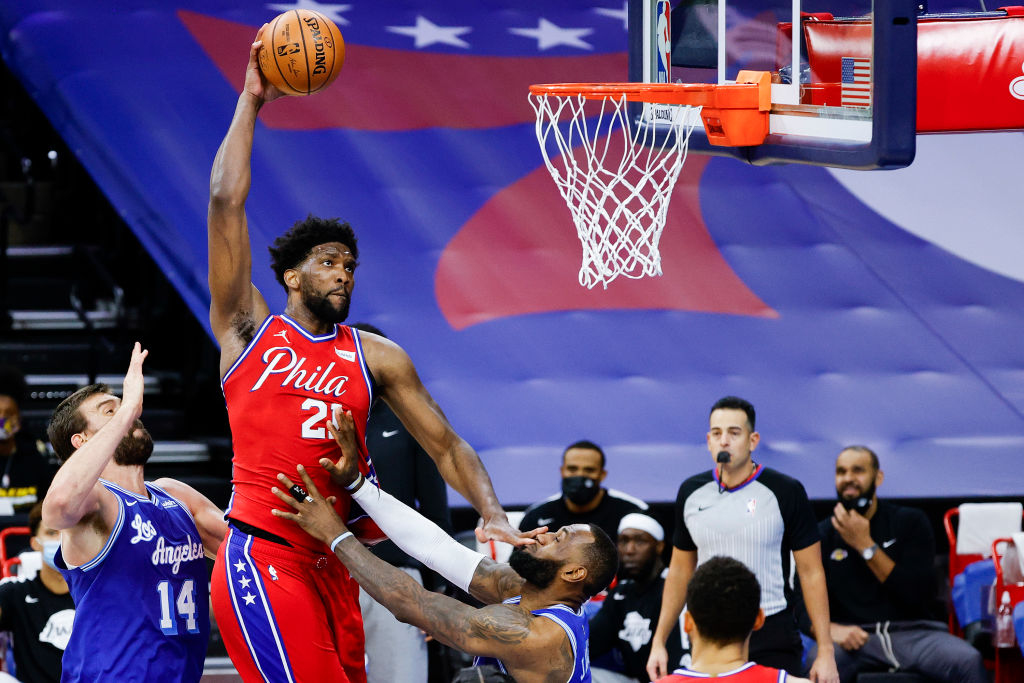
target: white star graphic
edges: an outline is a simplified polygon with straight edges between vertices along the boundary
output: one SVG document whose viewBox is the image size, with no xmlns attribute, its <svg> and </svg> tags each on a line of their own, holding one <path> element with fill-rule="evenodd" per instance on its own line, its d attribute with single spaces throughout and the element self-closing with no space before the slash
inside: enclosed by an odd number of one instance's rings
<svg viewBox="0 0 1024 683">
<path fill-rule="evenodd" d="M 243 577 L 239 582 L 242 588 L 246 588 L 247 589 L 252 580 L 247 577 Z"/>
<path fill-rule="evenodd" d="M 605 8 L 601 7 L 593 8 L 594 12 L 605 16 L 617 19 L 621 19 L 623 29 L 628 31 L 628 19 L 627 2 L 623 2 L 621 10 L 610 8 Z"/>
<path fill-rule="evenodd" d="M 281 12 L 297 9 L 306 9 L 316 11 L 330 18 L 338 25 L 348 25 L 350 22 L 340 14 L 351 9 L 353 5 L 347 4 L 338 4 L 320 3 L 315 0 L 296 0 L 292 3 L 271 3 L 267 4 L 268 8 Z"/>
<path fill-rule="evenodd" d="M 564 45 L 586 49 L 592 49 L 591 45 L 581 38 L 593 32 L 592 28 L 562 28 L 541 17 L 536 28 L 512 28 L 508 29 L 511 33 L 536 39 L 538 43 L 538 50 L 544 50 L 559 45 Z"/>
<path fill-rule="evenodd" d="M 389 26 L 385 27 L 387 31 L 413 37 L 415 38 L 414 47 L 421 48 L 438 43 L 464 48 L 470 47 L 468 43 L 457 36 L 471 31 L 472 27 L 447 27 L 439 26 L 422 16 L 418 14 L 415 27 L 395 26 Z"/>
<path fill-rule="evenodd" d="M 235 567 L 236 571 L 245 571 L 245 567 L 244 563 L 240 560 L 236 563 Z"/>
<path fill-rule="evenodd" d="M 256 597 L 250 593 L 247 593 L 243 598 L 245 601 L 246 605 L 253 605 L 255 601 Z"/>
</svg>

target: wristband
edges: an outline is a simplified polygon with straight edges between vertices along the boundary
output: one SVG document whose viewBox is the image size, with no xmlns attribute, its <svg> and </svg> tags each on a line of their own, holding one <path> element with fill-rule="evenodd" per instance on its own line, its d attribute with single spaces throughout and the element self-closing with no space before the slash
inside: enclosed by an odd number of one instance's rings
<svg viewBox="0 0 1024 683">
<path fill-rule="evenodd" d="M 358 476 L 351 484 L 343 487 L 346 491 L 351 493 L 358 489 L 362 485 L 366 478 L 360 472 Z"/>
<path fill-rule="evenodd" d="M 345 539 L 354 535 L 351 531 L 346 531 L 335 538 L 330 544 L 330 549 L 332 553 L 336 552 L 336 548 L 339 543 Z"/>
</svg>

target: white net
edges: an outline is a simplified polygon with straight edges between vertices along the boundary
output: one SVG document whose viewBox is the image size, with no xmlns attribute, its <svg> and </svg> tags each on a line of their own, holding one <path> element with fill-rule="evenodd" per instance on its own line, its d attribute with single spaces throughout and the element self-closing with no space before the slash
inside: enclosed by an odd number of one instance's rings
<svg viewBox="0 0 1024 683">
<path fill-rule="evenodd" d="M 536 133 L 548 169 L 570 209 L 583 252 L 578 282 L 589 289 L 600 283 L 605 287 L 618 276 L 636 279 L 662 273 L 659 245 L 671 194 L 687 155 L 689 136 L 699 119 L 699 107 L 658 105 L 643 105 L 657 112 L 660 126 L 632 124 L 627 110 L 625 93 L 617 93 L 591 100 L 580 94 L 530 93 L 530 101 L 537 115 Z"/>
</svg>

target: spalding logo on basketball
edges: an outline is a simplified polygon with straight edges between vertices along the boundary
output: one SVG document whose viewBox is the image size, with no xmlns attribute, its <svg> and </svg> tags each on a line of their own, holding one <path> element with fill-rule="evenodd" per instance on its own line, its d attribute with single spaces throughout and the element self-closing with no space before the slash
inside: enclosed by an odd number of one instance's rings
<svg viewBox="0 0 1024 683">
<path fill-rule="evenodd" d="M 281 13 L 270 22 L 262 37 L 263 44 L 258 56 L 260 69 L 266 79 L 284 93 L 290 95 L 309 95 L 326 88 L 338 75 L 344 61 L 345 51 L 343 39 L 336 25 L 321 13 L 312 10 L 298 9 Z"/>
</svg>

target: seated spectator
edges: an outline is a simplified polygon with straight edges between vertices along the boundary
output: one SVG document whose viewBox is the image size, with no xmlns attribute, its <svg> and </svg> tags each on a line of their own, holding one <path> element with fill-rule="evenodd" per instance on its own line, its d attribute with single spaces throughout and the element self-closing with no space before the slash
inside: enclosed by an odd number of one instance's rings
<svg viewBox="0 0 1024 683">
<path fill-rule="evenodd" d="M 29 526 L 32 532 L 31 547 L 42 554 L 43 562 L 38 574 L 34 578 L 13 577 L 0 580 L 0 630 L 9 631 L 13 634 L 14 667 L 7 666 L 18 680 L 29 682 L 58 682 L 61 678 L 61 660 L 72 630 L 75 608 L 66 582 L 54 565 L 54 556 L 60 545 L 60 532 L 46 527 L 41 523 L 42 504 L 38 503 L 29 511 Z"/>
<path fill-rule="evenodd" d="M 20 405 L 25 399 L 27 387 L 24 377 L 15 367 L 0 367 L 0 526 L 10 526 L 15 520 L 4 520 L 2 516 L 28 512 L 35 504 L 43 499 L 56 469 L 50 462 L 48 452 L 43 442 L 37 440 L 22 427 Z M 25 517 L 21 517 L 20 523 L 24 524 Z"/>
<path fill-rule="evenodd" d="M 592 663 L 613 649 L 621 656 L 623 677 L 598 668 L 592 669 L 593 680 L 597 683 L 628 680 L 649 683 L 646 666 L 650 650 L 651 637 L 657 627 L 666 568 L 662 558 L 664 547 L 664 532 L 662 526 L 650 516 L 639 513 L 631 513 L 624 516 L 619 525 L 617 541 L 619 556 L 618 582 L 609 592 L 600 609 L 590 623 L 590 650 Z M 670 634 L 667 644 L 670 666 L 680 664 L 684 648 L 679 629 L 677 625 Z"/>
<path fill-rule="evenodd" d="M 518 528 L 522 530 L 531 530 L 537 527 L 546 526 L 552 531 L 568 525 L 593 523 L 600 527 L 612 538 L 616 538 L 619 523 L 623 516 L 631 512 L 645 511 L 649 507 L 643 501 L 616 490 L 603 488 L 601 484 L 607 476 L 605 455 L 601 448 L 591 441 L 582 440 L 570 445 L 563 454 L 560 468 L 562 492 L 527 508 Z"/>
<path fill-rule="evenodd" d="M 836 659 L 842 683 L 853 682 L 860 672 L 906 671 L 919 673 L 933 680 L 963 683 L 983 683 L 988 680 L 979 653 L 964 641 L 948 633 L 944 624 L 931 618 L 930 604 L 936 593 L 933 566 L 936 551 L 931 526 L 922 511 L 879 501 L 876 490 L 885 480 L 876 453 L 864 446 L 850 446 L 841 451 L 836 461 L 835 482 L 839 499 L 832 516 L 819 524 L 831 615 L 830 632 L 836 646 Z"/>
<path fill-rule="evenodd" d="M 739 683 L 810 683 L 806 679 L 793 677 L 781 670 L 748 662 L 750 634 L 764 624 L 765 616 L 761 607 L 760 586 L 754 574 L 741 562 L 724 556 L 716 556 L 701 564 L 695 571 L 687 587 L 687 610 L 684 615 L 684 629 L 691 644 L 692 659 L 690 665 L 675 670 L 672 674 L 660 679 L 658 683 L 683 683 L 690 680 L 711 678 Z"/>
</svg>

